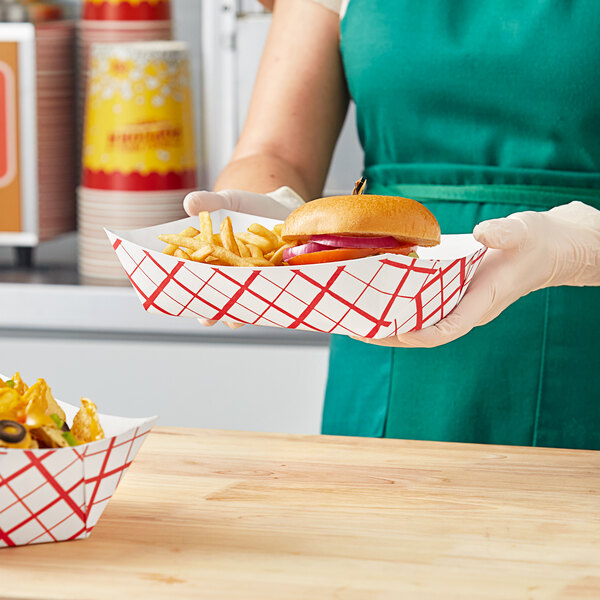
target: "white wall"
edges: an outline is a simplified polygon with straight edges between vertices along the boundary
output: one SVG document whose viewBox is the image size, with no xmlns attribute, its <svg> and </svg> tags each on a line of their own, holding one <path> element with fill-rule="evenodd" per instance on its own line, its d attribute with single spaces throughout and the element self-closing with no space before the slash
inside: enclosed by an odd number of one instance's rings
<svg viewBox="0 0 600 600">
<path fill-rule="evenodd" d="M 195 133 L 198 174 L 198 188 L 206 188 L 207 160 L 205 150 L 205 145 L 203 141 L 205 130 L 203 119 L 202 100 L 203 81 L 201 47 L 201 0 L 172 0 L 172 12 L 174 28 L 173 35 L 174 39 L 185 41 L 188 45 L 190 50 L 190 64 L 193 94 L 195 101 Z"/>
</svg>

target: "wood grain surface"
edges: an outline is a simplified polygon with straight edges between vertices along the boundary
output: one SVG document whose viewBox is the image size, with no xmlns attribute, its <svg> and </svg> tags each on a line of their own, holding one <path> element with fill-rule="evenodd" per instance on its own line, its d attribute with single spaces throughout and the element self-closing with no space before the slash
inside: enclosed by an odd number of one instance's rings
<svg viewBox="0 0 600 600">
<path fill-rule="evenodd" d="M 297 436 L 166 428 L 158 428 L 151 434 L 88 540 L 0 550 L 0 598 L 71 599 L 139 598 L 278 599 L 426 599 L 497 600 L 566 598 L 596 600 L 600 599 L 600 452 L 453 444 L 316 436 Z"/>
</svg>

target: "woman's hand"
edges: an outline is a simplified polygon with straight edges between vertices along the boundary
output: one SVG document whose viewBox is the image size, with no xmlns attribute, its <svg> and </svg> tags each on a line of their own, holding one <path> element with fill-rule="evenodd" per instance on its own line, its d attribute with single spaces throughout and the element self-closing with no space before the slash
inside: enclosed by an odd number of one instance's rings
<svg viewBox="0 0 600 600">
<path fill-rule="evenodd" d="M 195 191 L 188 194 L 185 198 L 183 204 L 188 215 L 197 216 L 200 211 L 212 211 L 223 209 L 276 219 L 284 220 L 290 212 L 304 203 L 301 197 L 289 187 L 284 186 L 268 194 L 261 194 L 239 190 L 223 190 L 218 192 L 202 191 Z M 218 321 L 203 319 L 197 320 L 205 326 L 211 326 Z M 224 322 L 229 327 L 235 330 L 244 324 L 233 322 Z"/>
<path fill-rule="evenodd" d="M 449 315 L 431 327 L 381 340 L 359 339 L 372 344 L 400 347 L 435 347 L 452 341 L 466 334 L 474 327 L 486 324 L 498 316 L 504 309 L 524 295 L 542 288 L 561 285 L 582 286 L 600 286 L 600 211 L 580 202 L 573 202 L 544 212 L 520 212 L 504 218 L 485 221 L 477 225 L 473 232 L 474 237 L 489 248 L 463 299 Z"/>
<path fill-rule="evenodd" d="M 301 197 L 289 187 L 285 186 L 267 194 L 262 194 L 240 190 L 229 189 L 216 192 L 204 191 L 195 191 L 190 193 L 185 197 L 183 205 L 188 215 L 197 216 L 200 211 L 212 211 L 223 209 L 275 219 L 284 220 L 290 212 L 304 203 Z"/>
</svg>

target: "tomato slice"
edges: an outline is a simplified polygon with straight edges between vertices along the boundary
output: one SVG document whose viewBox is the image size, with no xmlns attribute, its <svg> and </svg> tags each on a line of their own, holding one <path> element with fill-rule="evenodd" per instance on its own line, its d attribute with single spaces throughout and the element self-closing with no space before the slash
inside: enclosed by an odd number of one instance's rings
<svg viewBox="0 0 600 600">
<path fill-rule="evenodd" d="M 290 258 L 286 262 L 291 265 L 298 265 L 322 263 L 341 261 L 355 259 L 380 254 L 390 253 L 407 255 L 413 248 L 413 246 L 403 246 L 405 247 L 387 248 L 339 248 L 308 253 Z"/>
<path fill-rule="evenodd" d="M 288 259 L 287 263 L 291 265 L 298 265 L 333 262 L 341 261 L 365 257 L 376 254 L 380 249 L 368 248 L 338 248 L 336 249 L 320 251 L 299 255 Z"/>
<path fill-rule="evenodd" d="M 417 248 L 414 246 L 402 246 L 404 247 L 388 248 L 379 248 L 377 254 L 383 254 L 387 253 L 398 254 L 408 255 L 412 251 Z"/>
</svg>

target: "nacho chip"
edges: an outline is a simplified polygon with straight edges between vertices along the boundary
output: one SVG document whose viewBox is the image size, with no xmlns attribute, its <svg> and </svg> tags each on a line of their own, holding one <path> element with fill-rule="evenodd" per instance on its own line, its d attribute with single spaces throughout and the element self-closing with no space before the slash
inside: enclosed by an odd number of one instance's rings
<svg viewBox="0 0 600 600">
<path fill-rule="evenodd" d="M 47 383 L 42 379 L 38 379 L 23 395 L 23 399 L 27 405 L 27 413 L 39 413 L 46 414 L 48 406 L 47 399 Z"/>
<path fill-rule="evenodd" d="M 104 438 L 104 434 L 98 418 L 96 405 L 89 399 L 81 397 L 81 407 L 73 419 L 73 423 L 71 429 L 71 433 L 82 443 L 87 443 L 99 440 Z"/>
<path fill-rule="evenodd" d="M 12 380 L 14 385 L 14 389 L 21 395 L 23 395 L 27 392 L 28 388 L 27 384 L 23 381 L 21 377 L 19 372 L 17 372 L 13 375 Z"/>
<path fill-rule="evenodd" d="M 28 390 L 22 397 L 26 405 L 25 413 L 26 417 L 26 423 L 28 427 L 40 427 L 44 425 L 54 425 L 47 413 L 48 409 L 48 387 L 46 383 L 43 379 L 38 379 Z"/>
<path fill-rule="evenodd" d="M 30 429 L 30 433 L 33 439 L 34 439 L 38 442 L 40 447 L 53 448 L 69 447 L 69 444 L 62 434 L 63 432 L 53 425 L 43 425 L 45 426 Z"/>
<path fill-rule="evenodd" d="M 49 417 L 53 414 L 58 415 L 62 421 L 66 421 L 66 415 L 62 408 L 58 404 L 52 394 L 50 386 L 46 386 L 47 388 L 46 396 L 47 406 L 46 413 Z"/>
<path fill-rule="evenodd" d="M 8 417 L 12 416 L 14 418 L 19 411 L 22 410 L 22 401 L 20 395 L 15 389 L 9 387 L 0 388 L 0 414 L 4 417 Z"/>
</svg>

